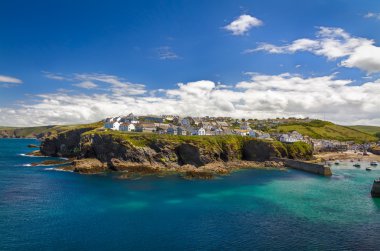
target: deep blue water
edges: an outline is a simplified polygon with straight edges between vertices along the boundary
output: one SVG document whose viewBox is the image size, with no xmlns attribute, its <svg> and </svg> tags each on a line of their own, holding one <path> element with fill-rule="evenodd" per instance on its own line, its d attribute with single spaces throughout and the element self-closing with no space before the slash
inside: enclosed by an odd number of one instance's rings
<svg viewBox="0 0 380 251">
<path fill-rule="evenodd" d="M 351 167 L 351 163 L 335 168 L 333 178 L 326 178 L 297 171 L 249 170 L 237 172 L 230 176 L 209 181 L 199 180 L 186 180 L 176 177 L 148 177 L 138 180 L 121 180 L 115 175 L 80 175 L 74 173 L 50 170 L 45 167 L 29 167 L 24 165 L 32 162 L 36 162 L 46 158 L 20 156 L 31 150 L 25 146 L 38 141 L 17 139 L 0 139 L 0 250 L 221 250 L 343 250 L 379 250 L 380 242 L 380 200 L 371 198 L 369 194 L 373 179 L 380 175 L 380 166 L 371 172 Z"/>
</svg>

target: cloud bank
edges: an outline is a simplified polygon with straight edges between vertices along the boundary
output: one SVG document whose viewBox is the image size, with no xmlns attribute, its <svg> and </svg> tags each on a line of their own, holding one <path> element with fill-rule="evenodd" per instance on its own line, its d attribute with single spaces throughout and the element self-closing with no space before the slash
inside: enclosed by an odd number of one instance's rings
<svg viewBox="0 0 380 251">
<path fill-rule="evenodd" d="M 324 27 L 319 27 L 315 39 L 304 38 L 298 39 L 288 44 L 282 45 L 279 46 L 267 43 L 261 43 L 257 48 L 246 50 L 246 53 L 251 53 L 259 51 L 263 51 L 274 54 L 290 54 L 305 51 L 312 53 L 319 56 L 323 56 L 330 60 L 334 60 L 341 59 L 339 65 L 348 68 L 358 68 L 370 74 L 380 72 L 380 47 L 375 45 L 375 41 L 365 38 L 355 37 L 340 28 Z"/>
<path fill-rule="evenodd" d="M 139 114 L 170 114 L 204 116 L 204 115 L 261 118 L 291 116 L 308 116 L 316 118 L 323 118 L 344 124 L 380 124 L 378 109 L 380 105 L 380 80 L 370 81 L 359 86 L 353 85 L 353 81 L 349 79 L 338 79 L 335 75 L 315 77 L 306 77 L 294 74 L 286 73 L 277 75 L 251 74 L 249 79 L 229 86 L 207 80 L 203 80 L 186 83 L 179 83 L 176 88 L 169 89 L 149 90 L 144 85 L 130 83 L 116 76 L 100 74 L 75 74 L 70 81 L 92 81 L 100 87 L 92 94 L 81 93 L 82 87 L 74 92 L 57 91 L 53 93 L 39 94 L 32 98 L 36 101 L 16 106 L 0 108 L 0 121 L 6 125 L 28 126 L 37 125 L 84 123 L 100 120 L 106 117 L 127 114 L 131 112 Z"/>
</svg>

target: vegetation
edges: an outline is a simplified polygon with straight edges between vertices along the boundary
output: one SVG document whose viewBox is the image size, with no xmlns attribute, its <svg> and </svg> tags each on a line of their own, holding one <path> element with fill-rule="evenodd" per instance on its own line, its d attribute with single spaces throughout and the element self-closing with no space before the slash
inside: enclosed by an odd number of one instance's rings
<svg viewBox="0 0 380 251">
<path fill-rule="evenodd" d="M 52 125 L 50 126 L 28 127 L 20 128 L 22 127 L 0 127 L 0 136 L 3 135 L 7 135 L 10 137 L 31 138 L 36 137 L 36 136 L 45 134 L 46 135 L 56 135 L 59 133 L 64 132 L 70 130 L 83 128 L 87 127 L 91 127 L 95 128 L 93 129 L 104 126 L 102 122 L 98 122 L 89 124 L 67 125 L 63 125 L 57 126 Z"/>
<path fill-rule="evenodd" d="M 375 135 L 376 137 L 380 138 L 380 126 L 367 126 L 361 125 L 357 125 L 355 126 L 347 126 L 350 128 L 363 132 L 368 134 Z"/>
<path fill-rule="evenodd" d="M 242 155 L 244 143 L 248 141 L 252 141 L 261 142 L 270 146 L 274 151 L 278 153 L 277 156 L 287 157 L 295 159 L 310 159 L 312 156 L 312 147 L 304 142 L 298 142 L 291 144 L 282 143 L 278 141 L 270 141 L 262 140 L 236 135 L 203 136 L 192 136 L 172 135 L 148 133 L 124 132 L 108 130 L 102 130 L 96 129 L 94 130 L 83 133 L 82 136 L 91 135 L 108 136 L 112 137 L 115 141 L 128 145 L 131 144 L 136 147 L 149 147 L 153 145 L 164 145 L 172 148 L 183 143 L 193 144 L 200 148 L 209 152 L 219 153 L 227 150 L 236 154 L 240 159 Z"/>
<path fill-rule="evenodd" d="M 315 120 L 307 123 L 295 123 L 283 125 L 279 125 L 274 131 L 281 133 L 285 133 L 293 131 L 297 131 L 302 134 L 316 139 L 327 139 L 343 141 L 367 142 L 372 141 L 376 141 L 377 139 L 375 136 L 351 127 L 343 126 L 334 124 L 326 121 Z"/>
</svg>

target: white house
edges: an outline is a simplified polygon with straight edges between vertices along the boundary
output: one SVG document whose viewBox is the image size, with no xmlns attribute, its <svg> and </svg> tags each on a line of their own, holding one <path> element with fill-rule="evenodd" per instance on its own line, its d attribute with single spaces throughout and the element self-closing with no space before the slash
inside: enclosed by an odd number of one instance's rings
<svg viewBox="0 0 380 251">
<path fill-rule="evenodd" d="M 120 126 L 121 123 L 116 121 L 117 122 L 113 122 L 112 127 L 111 129 L 114 130 L 119 130 Z"/>
<path fill-rule="evenodd" d="M 193 135 L 197 135 L 202 136 L 206 135 L 206 130 L 203 128 L 198 128 L 200 129 L 196 129 L 193 131 Z"/>
<path fill-rule="evenodd" d="M 134 124 L 130 123 L 122 123 L 121 125 L 120 123 L 119 130 L 122 131 L 135 131 L 135 129 L 136 129 Z"/>
<path fill-rule="evenodd" d="M 292 143 L 296 142 L 301 141 L 303 140 L 303 136 L 299 133 L 295 131 L 291 132 L 293 133 L 283 134 L 279 137 L 279 140 L 282 142 L 288 143 Z"/>
</svg>

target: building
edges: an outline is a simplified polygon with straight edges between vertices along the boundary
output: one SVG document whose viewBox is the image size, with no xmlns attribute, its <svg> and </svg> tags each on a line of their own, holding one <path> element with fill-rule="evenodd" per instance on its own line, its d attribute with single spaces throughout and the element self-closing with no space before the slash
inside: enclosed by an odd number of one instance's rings
<svg viewBox="0 0 380 251">
<path fill-rule="evenodd" d="M 184 129 L 186 128 L 181 127 L 177 127 L 176 131 L 177 129 L 177 135 L 188 135 L 189 134 L 188 130 Z"/>
<path fill-rule="evenodd" d="M 130 123 L 121 123 L 119 129 L 121 131 L 126 131 L 128 132 L 135 131 L 135 129 L 136 129 L 134 124 Z"/>
<path fill-rule="evenodd" d="M 167 128 L 166 133 L 172 135 L 177 135 L 177 130 L 172 126 L 171 126 Z"/>
<path fill-rule="evenodd" d="M 136 132 L 156 132 L 157 130 L 157 128 L 154 123 L 140 123 L 136 125 Z"/>
</svg>

